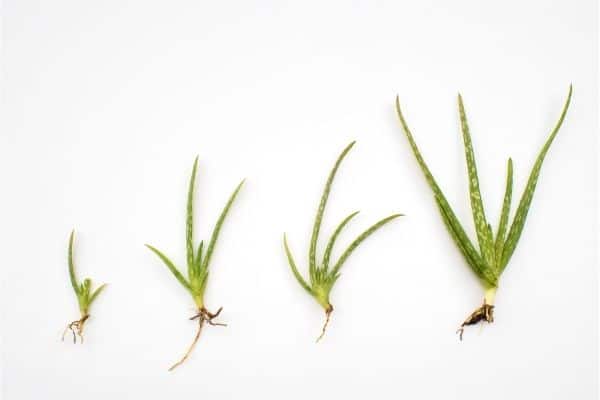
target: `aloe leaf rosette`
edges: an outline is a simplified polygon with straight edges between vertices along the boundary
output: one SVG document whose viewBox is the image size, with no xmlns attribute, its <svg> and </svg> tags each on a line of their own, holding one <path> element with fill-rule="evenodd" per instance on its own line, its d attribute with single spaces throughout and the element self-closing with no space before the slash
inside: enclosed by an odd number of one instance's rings
<svg viewBox="0 0 600 400">
<path fill-rule="evenodd" d="M 522 233 L 538 180 L 543 161 L 563 122 L 570 104 L 573 86 L 570 86 L 567 98 L 559 118 L 556 124 L 539 153 L 531 171 L 511 223 L 509 225 L 513 185 L 513 166 L 512 159 L 508 158 L 504 198 L 499 221 L 495 233 L 487 219 L 480 190 L 476 164 L 469 127 L 462 97 L 458 94 L 458 107 L 469 182 L 469 195 L 478 246 L 474 244 L 468 236 L 427 165 L 415 141 L 402 112 L 398 96 L 396 100 L 396 109 L 401 125 L 416 159 L 434 196 L 437 207 L 448 232 L 470 268 L 482 284 L 484 291 L 484 298 L 482 306 L 476 309 L 460 326 L 457 332 L 461 340 L 466 326 L 476 324 L 483 321 L 490 323 L 494 321 L 494 301 L 500 278 L 512 256 Z"/>
<path fill-rule="evenodd" d="M 185 362 L 191 353 L 199 338 L 203 327 L 206 324 L 213 326 L 226 326 L 226 324 L 216 322 L 213 320 L 221 314 L 222 307 L 215 312 L 209 311 L 205 306 L 204 296 L 209 276 L 210 263 L 221 229 L 230 210 L 245 180 L 242 180 L 230 196 L 215 225 L 206 248 L 202 239 L 196 248 L 194 241 L 194 190 L 198 161 L 196 156 L 193 166 L 188 189 L 186 212 L 186 239 L 185 243 L 186 253 L 187 272 L 185 276 L 170 258 L 153 246 L 146 243 L 146 247 L 155 253 L 185 290 L 189 293 L 195 304 L 197 312 L 190 320 L 196 320 L 198 324 L 197 332 L 192 343 L 182 358 L 169 368 L 169 372 Z"/>
<path fill-rule="evenodd" d="M 359 212 L 355 211 L 341 221 L 329 239 L 322 257 L 317 257 L 317 247 L 323 216 L 333 181 L 340 165 L 356 142 L 351 142 L 341 153 L 329 175 L 325 185 L 317 211 L 313 226 L 308 257 L 309 261 L 309 279 L 305 280 L 299 271 L 289 246 L 286 234 L 283 235 L 284 248 L 291 271 L 300 285 L 323 309 L 325 313 L 325 321 L 320 334 L 317 339 L 317 343 L 324 336 L 333 310 L 333 306 L 330 301 L 330 294 L 334 286 L 340 277 L 342 267 L 353 252 L 362 242 L 382 227 L 403 214 L 394 214 L 382 219 L 374 224 L 358 236 L 346 249 L 336 261 L 332 260 L 332 252 L 337 239 L 344 228 Z"/>
<path fill-rule="evenodd" d="M 82 281 L 78 281 L 75 270 L 75 266 L 73 254 L 74 240 L 75 232 L 72 231 L 69 238 L 68 251 L 68 264 L 69 276 L 72 287 L 76 296 L 80 312 L 80 318 L 69 323 L 65 329 L 62 336 L 63 342 L 67 332 L 71 331 L 73 338 L 73 343 L 77 342 L 78 337 L 82 344 L 84 339 L 83 334 L 85 323 L 90 317 L 90 308 L 92 304 L 106 286 L 104 283 L 94 290 L 92 290 L 92 279 L 86 278 Z"/>
</svg>

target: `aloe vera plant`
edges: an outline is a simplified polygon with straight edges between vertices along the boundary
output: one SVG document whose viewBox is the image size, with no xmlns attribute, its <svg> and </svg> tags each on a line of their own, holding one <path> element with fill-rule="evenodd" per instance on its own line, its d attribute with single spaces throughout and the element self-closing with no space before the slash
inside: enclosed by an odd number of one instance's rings
<svg viewBox="0 0 600 400">
<path fill-rule="evenodd" d="M 471 269 L 479 279 L 484 289 L 484 298 L 482 306 L 478 308 L 462 323 L 457 331 L 461 340 L 466 326 L 484 322 L 492 323 L 494 319 L 494 301 L 500 278 L 513 254 L 524 227 L 544 159 L 565 118 L 571 100 L 572 88 L 570 85 L 567 98 L 557 123 L 540 151 L 533 167 L 513 218 L 510 228 L 508 223 L 511 205 L 513 180 L 513 168 L 512 159 L 508 158 L 505 192 L 501 210 L 501 215 L 495 235 L 485 213 L 479 183 L 473 148 L 462 97 L 458 94 L 458 105 L 469 180 L 470 203 L 479 246 L 479 252 L 470 240 L 424 160 L 402 113 L 398 97 L 396 97 L 396 109 L 401 125 L 423 174 L 434 195 L 435 200 L 443 221 L 456 245 Z"/>
<path fill-rule="evenodd" d="M 329 175 L 323 191 L 313 226 L 309 252 L 309 283 L 305 280 L 299 272 L 288 244 L 285 232 L 283 237 L 284 249 L 293 274 L 303 289 L 315 299 L 325 312 L 325 321 L 320 334 L 317 339 L 317 343 L 324 336 L 334 308 L 330 302 L 330 292 L 340 276 L 340 270 L 350 255 L 363 241 L 377 230 L 402 214 L 393 214 L 377 222 L 357 237 L 342 254 L 336 262 L 332 262 L 331 256 L 336 240 L 343 229 L 359 212 L 355 211 L 341 221 L 328 241 L 323 257 L 319 262 L 317 258 L 317 244 L 323 216 L 333 181 L 337 171 L 343 159 L 354 145 L 354 140 L 342 151 Z"/>
<path fill-rule="evenodd" d="M 186 215 L 186 245 L 187 279 L 171 260 L 156 248 L 148 244 L 145 245 L 160 258 L 178 281 L 192 297 L 197 309 L 197 313 L 189 319 L 198 321 L 198 327 L 196 335 L 192 343 L 182 358 L 169 368 L 169 372 L 183 363 L 189 357 L 199 338 L 204 324 L 206 323 L 213 326 L 226 326 L 226 324 L 214 322 L 214 319 L 219 316 L 223 308 L 221 307 L 214 313 L 207 310 L 204 300 L 204 294 L 208 280 L 210 261 L 222 226 L 231 207 L 245 180 L 240 182 L 230 197 L 220 215 L 213 230 L 208 246 L 204 249 L 204 241 L 201 241 L 195 251 L 193 233 L 193 206 L 195 179 L 197 168 L 198 156 L 194 162 L 188 190 Z"/>
<path fill-rule="evenodd" d="M 85 278 L 81 283 L 77 281 L 73 258 L 73 253 L 74 231 L 72 231 L 70 235 L 68 249 L 68 265 L 70 281 L 76 296 L 78 303 L 81 317 L 77 320 L 70 322 L 65 329 L 62 336 L 63 342 L 67 332 L 70 330 L 73 336 L 73 343 L 76 343 L 78 337 L 80 338 L 80 342 L 83 343 L 84 338 L 83 336 L 84 324 L 90 317 L 89 310 L 91 305 L 97 297 L 107 285 L 103 284 L 94 291 L 92 291 L 92 282 L 90 278 Z"/>
</svg>

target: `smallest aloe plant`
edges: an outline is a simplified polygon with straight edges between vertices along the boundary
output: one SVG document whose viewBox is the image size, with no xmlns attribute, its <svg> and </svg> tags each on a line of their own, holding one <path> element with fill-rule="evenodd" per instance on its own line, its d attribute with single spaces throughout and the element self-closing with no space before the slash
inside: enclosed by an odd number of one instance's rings
<svg viewBox="0 0 600 400">
<path fill-rule="evenodd" d="M 345 226 L 357 215 L 358 211 L 354 212 L 345 218 L 337 227 L 328 242 L 321 262 L 317 263 L 317 243 L 323 215 L 327 202 L 333 180 L 342 161 L 356 142 L 351 142 L 340 155 L 330 173 L 323 192 L 314 223 L 309 252 L 309 279 L 310 284 L 306 282 L 298 270 L 292 254 L 288 245 L 286 233 L 283 237 L 284 247 L 290 267 L 295 277 L 304 290 L 311 295 L 324 310 L 326 318 L 317 342 L 324 336 L 334 308 L 330 302 L 330 293 L 334 285 L 340 276 L 340 269 L 351 254 L 363 241 L 377 230 L 402 214 L 393 214 L 377 222 L 357 237 L 342 254 L 335 263 L 331 263 L 331 254 L 337 238 Z"/>
<path fill-rule="evenodd" d="M 205 306 L 204 296 L 209 274 L 209 265 L 221 228 L 230 209 L 243 184 L 244 180 L 236 187 L 218 218 L 207 247 L 204 249 L 204 241 L 200 241 L 196 251 L 194 251 L 193 234 L 193 209 L 194 189 L 198 158 L 196 157 L 193 167 L 188 189 L 186 227 L 186 244 L 187 280 L 172 261 L 158 249 L 148 244 L 145 245 L 161 259 L 174 276 L 192 297 L 197 308 L 197 313 L 189 319 L 198 321 L 198 329 L 195 337 L 184 356 L 168 369 L 171 371 L 186 361 L 199 339 L 204 323 L 214 326 L 226 326 L 226 324 L 214 322 L 215 318 L 221 313 L 222 307 L 212 314 Z"/>
<path fill-rule="evenodd" d="M 90 318 L 89 309 L 93 302 L 106 286 L 106 284 L 103 284 L 94 291 L 91 290 L 92 282 L 90 278 L 85 278 L 82 283 L 78 283 L 75 273 L 73 258 L 73 253 L 74 231 L 72 231 L 70 236 L 68 250 L 68 261 L 70 280 L 78 301 L 81 317 L 81 318 L 68 324 L 63 333 L 62 338 L 63 342 L 67 331 L 71 330 L 73 337 L 73 342 L 76 343 L 78 337 L 80 338 L 80 342 L 83 343 L 83 331 L 85 322 Z"/>
</svg>

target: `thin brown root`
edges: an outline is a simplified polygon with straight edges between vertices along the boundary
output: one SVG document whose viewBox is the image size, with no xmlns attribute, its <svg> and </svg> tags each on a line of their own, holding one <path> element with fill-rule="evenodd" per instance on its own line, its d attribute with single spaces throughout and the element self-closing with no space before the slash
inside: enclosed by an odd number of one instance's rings
<svg viewBox="0 0 600 400">
<path fill-rule="evenodd" d="M 213 322 L 213 319 L 219 316 L 223 308 L 224 307 L 220 307 L 215 314 L 211 313 L 208 310 L 204 309 L 200 310 L 202 311 L 200 312 L 204 314 L 204 317 L 207 323 L 213 326 L 221 326 L 225 327 L 228 325 L 224 323 Z"/>
<path fill-rule="evenodd" d="M 84 340 L 83 334 L 84 324 L 89 317 L 89 314 L 83 316 L 79 320 L 75 320 L 68 324 L 63 333 L 61 341 L 62 340 L 63 342 L 67 331 L 71 330 L 73 337 L 73 343 L 76 344 L 78 336 L 80 339 L 80 343 L 83 344 Z"/>
<path fill-rule="evenodd" d="M 199 339 L 204 323 L 214 326 L 227 326 L 226 324 L 222 323 L 213 322 L 212 320 L 218 316 L 222 312 L 222 307 L 218 309 L 217 313 L 210 313 L 206 308 L 202 307 L 197 314 L 189 318 L 191 320 L 198 320 L 198 330 L 194 339 L 192 343 L 185 354 L 178 362 L 171 366 L 168 370 L 171 371 L 177 367 L 185 362 L 190 355 Z"/>
<path fill-rule="evenodd" d="M 323 338 L 326 332 L 330 319 L 330 317 L 333 311 L 333 306 L 329 305 L 325 312 L 326 314 L 326 318 L 324 324 L 322 328 L 321 334 L 319 336 L 316 340 L 317 343 Z"/>
<path fill-rule="evenodd" d="M 198 327 L 198 329 L 195 337 L 192 343 L 183 357 L 177 362 L 168 369 L 170 371 L 174 370 L 177 367 L 185 362 L 191 353 L 199 339 L 202 329 L 204 323 L 204 319 L 200 316 Z"/>
<path fill-rule="evenodd" d="M 485 299 L 483 305 L 475 310 L 461 325 L 457 331 L 459 338 L 462 342 L 465 327 L 470 325 L 474 325 L 484 321 L 490 323 L 494 321 L 493 313 L 494 309 L 494 305 L 486 304 Z"/>
</svg>

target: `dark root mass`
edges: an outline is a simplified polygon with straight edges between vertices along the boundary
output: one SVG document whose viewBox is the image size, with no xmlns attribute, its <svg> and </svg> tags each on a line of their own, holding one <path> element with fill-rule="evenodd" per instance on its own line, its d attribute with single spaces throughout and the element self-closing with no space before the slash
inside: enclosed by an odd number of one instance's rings
<svg viewBox="0 0 600 400">
<path fill-rule="evenodd" d="M 477 324 L 483 321 L 490 323 L 494 321 L 493 313 L 494 309 L 494 305 L 489 305 L 484 301 L 483 305 L 475 310 L 461 325 L 457 331 L 459 335 L 460 340 L 462 341 L 465 326 L 473 325 Z"/>
</svg>

